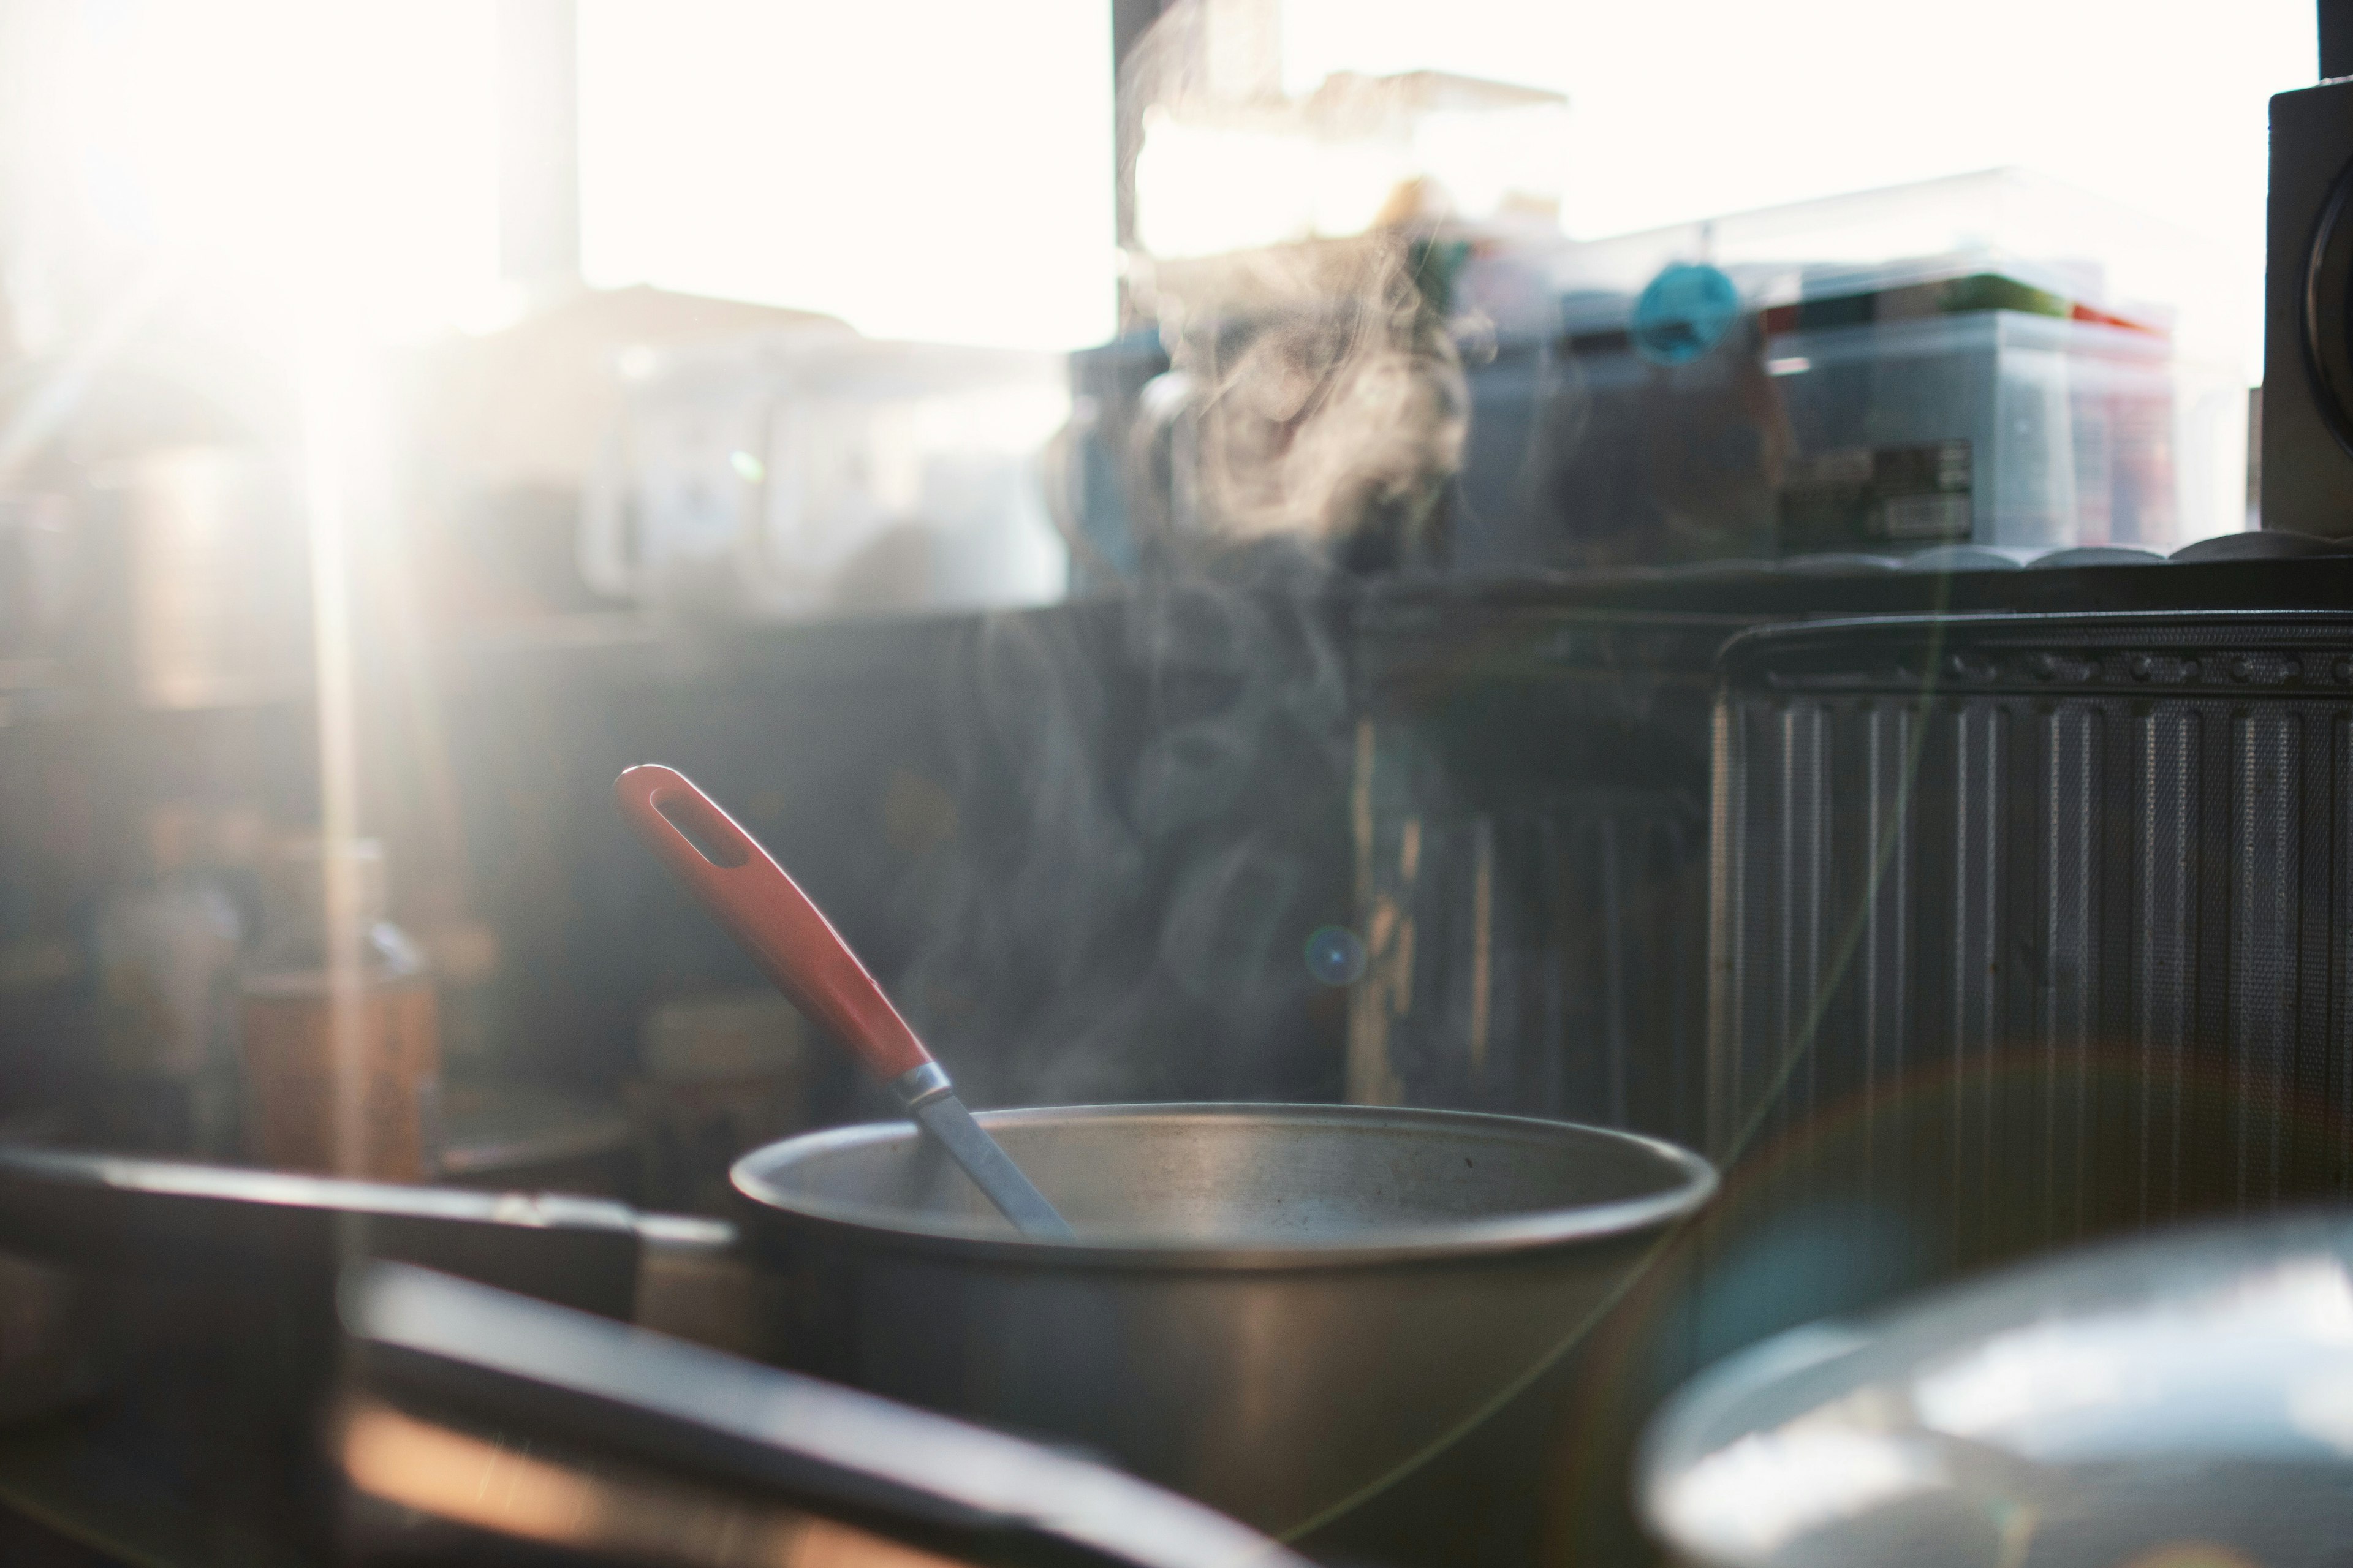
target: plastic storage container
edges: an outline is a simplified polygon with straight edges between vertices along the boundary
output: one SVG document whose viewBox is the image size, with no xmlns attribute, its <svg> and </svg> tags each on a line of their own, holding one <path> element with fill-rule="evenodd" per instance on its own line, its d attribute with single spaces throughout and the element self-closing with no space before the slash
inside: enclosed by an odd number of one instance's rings
<svg viewBox="0 0 2353 1568">
<path fill-rule="evenodd" d="M 1073 532 L 1105 560 L 1150 532 L 1307 533 L 1352 563 L 1378 508 L 1345 517 L 1346 483 L 1315 491 L 1317 474 L 1386 491 L 1452 487 L 1416 530 L 1402 563 L 1473 573 L 1682 565 L 1831 556 L 1865 566 L 1958 549 L 2010 564 L 2061 549 L 2125 546 L 2159 552 L 2246 527 L 2247 362 L 2211 256 L 2199 241 L 2087 195 L 2016 172 L 1995 172 L 1580 243 L 1463 225 L 1408 223 L 1373 235 L 1155 265 L 1151 281 L 1171 369 L 1129 400 L 1143 418 L 1097 418 L 1082 435 Z M 1350 374 L 1378 361 L 1391 392 L 1378 410 L 1345 405 Z M 1155 344 L 1124 341 L 1087 356 L 1091 381 Z M 1238 520 L 1219 497 L 1314 500 Z M 1411 287 L 1432 330 L 1398 309 Z"/>
<path fill-rule="evenodd" d="M 1825 552 L 1893 554 L 1964 543 L 2021 552 L 2115 543 L 2167 549 L 2245 526 L 2246 345 L 2235 342 L 2212 258 L 2196 239 L 2085 195 L 2015 171 L 1999 171 L 1553 247 L 1474 249 L 1456 282 L 1457 320 L 1493 337 L 1469 369 L 1473 410 L 1453 539 L 1456 564 L 1470 568 L 1638 565 Z"/>
<path fill-rule="evenodd" d="M 2192 540 L 2244 526 L 2245 392 L 2225 367 L 2183 363 L 2164 338 L 2135 328 L 2000 309 L 1913 319 L 1772 332 L 1758 317 L 1743 320 L 1722 346 L 1678 365 L 1645 358 L 1624 332 L 1574 335 L 1548 367 L 1549 386 L 1525 369 L 1514 381 L 1472 376 L 1474 408 L 1457 564 L 1606 566 L 1835 552 L 1898 554 L 1961 542 L 2023 552 L 2126 543 L 2168 552 Z"/>
<path fill-rule="evenodd" d="M 2232 301 L 2232 276 L 2211 247 L 2196 236 L 2081 190 L 2019 169 L 1999 169 L 1710 218 L 1539 250 L 1522 246 L 1471 270 L 1466 299 L 1481 300 L 1494 279 L 1533 270 L 1563 300 L 1620 299 L 1621 313 L 1664 268 L 1678 263 L 1705 263 L 1739 279 L 1743 299 L 1757 309 L 1932 285 L 1969 274 L 1994 274 L 2092 311 L 2158 329 L 2195 358 L 2234 358 L 2241 372 L 2258 369 L 2257 352 Z"/>
<path fill-rule="evenodd" d="M 2225 368 L 2181 363 L 2160 338 L 2122 327 L 2000 310 L 1950 318 L 1768 336 L 1766 366 L 1788 409 L 1795 454 L 1782 474 L 1776 511 L 1781 552 L 1969 542 L 2019 549 L 2134 543 L 2161 550 L 2244 525 L 2244 390 Z"/>
<path fill-rule="evenodd" d="M 971 609 L 1051 603 L 1066 591 L 1069 551 L 1046 510 L 1037 457 L 1070 411 L 1065 363 L 1054 354 L 873 342 L 837 333 L 812 331 L 644 358 L 631 365 L 624 417 L 585 501 L 582 542 L 583 573 L 598 589 L 679 615 L 785 619 L 873 610 Z"/>
</svg>

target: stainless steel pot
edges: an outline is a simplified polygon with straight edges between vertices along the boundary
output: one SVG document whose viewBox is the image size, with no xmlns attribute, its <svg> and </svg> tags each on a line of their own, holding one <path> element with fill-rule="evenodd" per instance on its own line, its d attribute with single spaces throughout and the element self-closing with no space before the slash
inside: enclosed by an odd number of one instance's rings
<svg viewBox="0 0 2353 1568">
<path fill-rule="evenodd" d="M 1149 1105 L 1004 1110 L 978 1118 L 1080 1231 L 1080 1246 L 1023 1241 L 909 1124 L 824 1131 L 766 1147 L 738 1162 L 733 1182 L 757 1210 L 745 1236 L 775 1274 L 773 1353 L 786 1364 L 917 1405 L 1086 1445 L 1134 1471 L 1268 1531 L 1291 1531 L 1366 1493 L 1508 1401 L 1551 1365 L 1613 1298 L 1660 1232 L 1700 1205 L 1715 1185 L 1707 1163 L 1671 1145 L 1620 1132 L 1498 1116 L 1347 1106 Z"/>
</svg>

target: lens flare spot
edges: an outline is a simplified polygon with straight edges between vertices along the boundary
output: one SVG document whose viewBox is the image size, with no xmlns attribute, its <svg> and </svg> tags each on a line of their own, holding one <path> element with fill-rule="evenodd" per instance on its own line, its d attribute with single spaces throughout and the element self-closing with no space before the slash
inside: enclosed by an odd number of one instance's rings
<svg viewBox="0 0 2353 1568">
<path fill-rule="evenodd" d="M 1335 986 L 1346 985 L 1362 977 L 1366 958 L 1363 942 L 1356 933 L 1341 926 L 1328 925 L 1317 929 L 1309 936 L 1303 952 L 1307 969 L 1319 983 Z"/>
<path fill-rule="evenodd" d="M 754 454 L 737 448 L 730 454 L 730 464 L 738 476 L 748 483 L 759 483 L 765 477 L 765 464 Z"/>
</svg>

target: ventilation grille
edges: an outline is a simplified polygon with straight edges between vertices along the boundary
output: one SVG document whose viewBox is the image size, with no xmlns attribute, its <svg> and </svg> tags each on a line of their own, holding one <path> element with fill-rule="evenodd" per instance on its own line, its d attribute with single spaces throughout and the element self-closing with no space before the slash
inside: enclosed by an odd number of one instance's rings
<svg viewBox="0 0 2353 1568">
<path fill-rule="evenodd" d="M 2353 1054 L 2347 1051 L 2353 927 L 2353 625 L 2339 619 L 2221 614 L 1889 621 L 1757 633 L 1731 645 L 1716 717 L 1706 1107 L 1707 1146 L 1718 1160 L 1813 1194 L 1901 1210 L 1947 1267 L 2191 1212 L 2253 1209 L 2348 1194 Z"/>
</svg>

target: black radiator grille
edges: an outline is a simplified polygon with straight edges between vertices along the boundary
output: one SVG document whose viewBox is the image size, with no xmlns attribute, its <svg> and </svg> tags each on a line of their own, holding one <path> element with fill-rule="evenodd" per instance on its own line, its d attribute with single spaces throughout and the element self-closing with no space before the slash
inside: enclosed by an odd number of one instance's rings
<svg viewBox="0 0 2353 1568">
<path fill-rule="evenodd" d="M 1951 1266 L 2191 1211 L 2258 1208 L 2348 1192 L 2348 973 L 2353 973 L 2353 620 L 2220 614 L 1890 620 L 1756 633 L 1727 648 L 1715 735 L 1707 1132 L 1718 1160 L 1768 1163 L 1798 1188 L 1900 1208 Z"/>
</svg>

